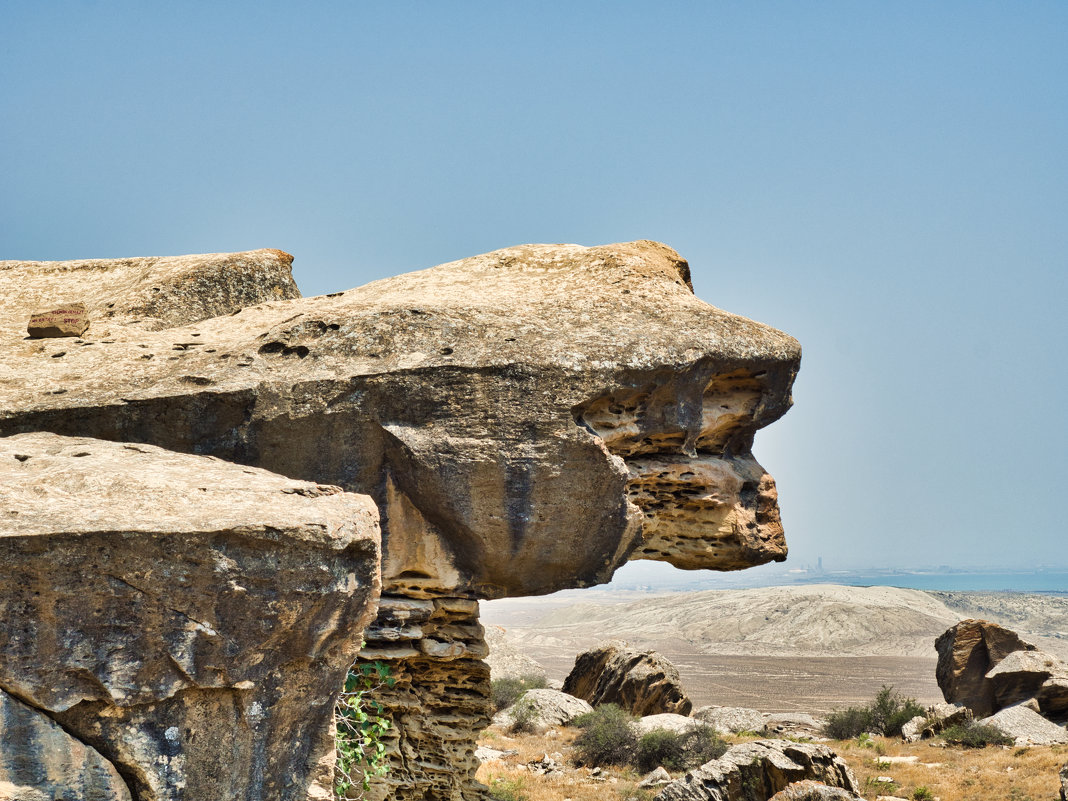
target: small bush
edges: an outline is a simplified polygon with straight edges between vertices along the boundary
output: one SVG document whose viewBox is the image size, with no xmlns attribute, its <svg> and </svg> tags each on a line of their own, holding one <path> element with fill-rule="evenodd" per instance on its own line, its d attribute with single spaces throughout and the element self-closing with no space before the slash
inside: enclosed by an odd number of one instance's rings
<svg viewBox="0 0 1068 801">
<path fill-rule="evenodd" d="M 846 740 L 855 738 L 869 731 L 872 717 L 866 707 L 848 707 L 847 709 L 834 711 L 828 715 L 826 724 L 823 729 L 825 736 L 837 740 Z"/>
<path fill-rule="evenodd" d="M 576 718 L 573 723 L 583 729 L 573 743 L 579 763 L 588 766 L 613 765 L 623 765 L 632 762 L 638 743 L 638 739 L 630 724 L 635 719 L 615 704 L 606 704 Z"/>
<path fill-rule="evenodd" d="M 647 773 L 660 766 L 672 771 L 684 770 L 685 754 L 682 735 L 673 731 L 662 729 L 657 729 L 644 734 L 640 739 L 634 752 L 633 763 L 642 773 Z"/>
<path fill-rule="evenodd" d="M 935 794 L 925 786 L 920 786 L 915 788 L 912 794 L 913 801 L 935 801 Z"/>
<path fill-rule="evenodd" d="M 829 715 L 823 733 L 832 739 L 842 740 L 855 738 L 865 732 L 870 732 L 886 736 L 900 736 L 903 725 L 914 717 L 925 715 L 925 710 L 912 698 L 908 698 L 894 692 L 892 686 L 884 685 L 871 703 L 865 706 L 853 707 L 833 712 Z"/>
<path fill-rule="evenodd" d="M 969 748 L 981 748 L 990 745 L 1012 745 L 1014 740 L 992 725 L 971 721 L 965 724 L 952 726 L 946 729 L 939 735 L 949 743 Z"/>
<path fill-rule="evenodd" d="M 534 703 L 528 699 L 522 699 L 513 705 L 510 713 L 512 718 L 512 722 L 509 728 L 510 732 L 515 734 L 526 733 L 533 733 L 537 728 L 535 724 L 536 718 L 536 709 Z"/>
<path fill-rule="evenodd" d="M 513 705 L 523 693 L 530 689 L 539 689 L 547 687 L 547 680 L 545 676 L 534 674 L 526 674 L 519 677 L 505 677 L 491 681 L 491 699 L 495 711 L 499 711 Z"/>
<path fill-rule="evenodd" d="M 522 778 L 511 779 L 490 777 L 490 798 L 494 801 L 529 801 L 529 797 L 525 791 L 526 787 L 525 782 Z"/>
</svg>

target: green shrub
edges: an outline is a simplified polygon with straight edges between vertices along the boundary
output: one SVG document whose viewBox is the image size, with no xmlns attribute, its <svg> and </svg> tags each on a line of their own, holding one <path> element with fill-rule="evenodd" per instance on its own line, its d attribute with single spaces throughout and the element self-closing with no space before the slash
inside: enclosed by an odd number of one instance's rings
<svg viewBox="0 0 1068 801">
<path fill-rule="evenodd" d="M 351 788 L 359 784 L 364 791 L 370 789 L 370 778 L 388 773 L 389 763 L 385 749 L 384 736 L 391 727 L 391 721 L 383 714 L 384 710 L 369 694 L 383 686 L 392 687 L 396 681 L 390 675 L 388 665 L 379 661 L 371 663 L 360 662 L 353 665 L 348 672 L 344 689 L 335 707 L 336 749 L 335 776 L 335 790 L 338 798 L 346 798 Z"/>
<path fill-rule="evenodd" d="M 510 712 L 512 720 L 509 730 L 512 734 L 533 733 L 536 729 L 536 708 L 534 703 L 529 699 L 521 699 L 513 705 Z"/>
<path fill-rule="evenodd" d="M 866 707 L 848 707 L 847 709 L 834 711 L 828 715 L 826 723 L 823 728 L 824 735 L 834 740 L 846 740 L 855 738 L 869 731 L 871 723 L 871 715 Z"/>
<path fill-rule="evenodd" d="M 992 725 L 971 721 L 965 724 L 955 725 L 946 729 L 939 735 L 949 743 L 970 748 L 980 748 L 990 745 L 1012 745 L 1014 740 Z"/>
<path fill-rule="evenodd" d="M 935 801 L 936 795 L 925 786 L 920 786 L 914 789 L 912 796 L 913 801 Z"/>
<path fill-rule="evenodd" d="M 613 765 L 623 765 L 631 762 L 638 744 L 638 739 L 630 724 L 635 719 L 615 704 L 606 704 L 576 718 L 572 723 L 584 729 L 574 741 L 575 752 L 579 763 L 588 766 Z"/>
<path fill-rule="evenodd" d="M 547 680 L 545 676 L 536 674 L 527 674 L 517 677 L 505 677 L 491 681 L 491 699 L 495 711 L 499 711 L 513 705 L 528 689 L 538 689 L 547 687 Z"/>
<path fill-rule="evenodd" d="M 869 708 L 871 716 L 871 721 L 874 731 L 889 737 L 900 736 L 903 725 L 913 718 L 919 716 L 925 716 L 926 710 L 916 702 L 915 698 L 908 698 L 894 692 L 892 686 L 884 685 Z"/>
<path fill-rule="evenodd" d="M 633 764 L 644 774 L 660 766 L 672 771 L 684 770 L 685 754 L 683 743 L 683 737 L 679 733 L 663 729 L 656 729 L 643 735 L 638 742 L 633 757 Z"/>
<path fill-rule="evenodd" d="M 886 736 L 900 736 L 903 725 L 914 717 L 925 715 L 925 710 L 912 698 L 904 697 L 894 691 L 892 686 L 884 685 L 871 703 L 865 706 L 855 707 L 835 711 L 830 714 L 824 727 L 824 735 L 833 739 L 843 740 L 855 738 L 865 732 L 870 732 Z"/>
<path fill-rule="evenodd" d="M 521 778 L 511 779 L 490 777 L 490 798 L 494 801 L 529 801 L 528 795 L 524 792 L 526 788 L 525 781 Z"/>
</svg>

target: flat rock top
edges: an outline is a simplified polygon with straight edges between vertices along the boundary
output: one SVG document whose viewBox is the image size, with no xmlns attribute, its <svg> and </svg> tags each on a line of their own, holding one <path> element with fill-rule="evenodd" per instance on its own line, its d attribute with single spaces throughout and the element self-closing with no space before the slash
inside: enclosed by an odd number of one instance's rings
<svg viewBox="0 0 1068 801">
<path fill-rule="evenodd" d="M 378 510 L 367 496 L 343 492 L 340 488 L 285 478 L 261 469 L 239 466 L 212 457 L 181 454 L 148 445 L 135 445 L 42 433 L 33 433 L 0 438 L 0 538 L 46 536 L 56 533 L 122 532 L 183 533 L 241 529 L 275 539 L 279 534 L 342 548 L 354 540 L 378 535 Z"/>
<path fill-rule="evenodd" d="M 85 303 L 98 338 L 113 325 L 133 325 L 151 330 L 177 326 L 229 313 L 256 303 L 301 297 L 291 274 L 292 256 L 281 251 L 265 249 L 256 251 L 163 257 L 47 262 L 0 261 L 0 328 L 25 335 L 26 322 L 33 313 L 77 302 Z"/>
<path fill-rule="evenodd" d="M 684 371 L 714 361 L 719 372 L 742 366 L 782 370 L 780 396 L 767 407 L 765 425 L 786 411 L 788 387 L 801 355 L 796 340 L 768 326 L 714 308 L 692 295 L 685 261 L 664 245 L 646 241 L 592 248 L 569 245 L 527 245 L 503 250 L 380 281 L 336 295 L 263 303 L 235 314 L 156 332 L 128 326 L 111 326 L 107 338 L 97 338 L 93 327 L 84 340 L 24 340 L 24 331 L 0 330 L 0 413 L 116 403 L 126 400 L 189 393 L 191 385 L 233 391 L 272 381 L 319 380 L 437 368 L 552 368 L 600 381 L 599 375 L 622 369 Z M 0 297 L 0 312 L 7 320 L 27 314 L 27 301 Z M 115 382 L 116 365 L 122 365 L 122 381 Z"/>
</svg>

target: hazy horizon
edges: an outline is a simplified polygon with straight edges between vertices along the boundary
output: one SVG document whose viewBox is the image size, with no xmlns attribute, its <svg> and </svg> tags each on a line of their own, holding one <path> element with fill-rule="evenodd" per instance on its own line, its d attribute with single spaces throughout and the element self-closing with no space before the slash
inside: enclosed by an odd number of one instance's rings
<svg viewBox="0 0 1068 801">
<path fill-rule="evenodd" d="M 531 242 L 603 243 L 648 238 L 666 242 L 690 260 L 697 295 L 721 308 L 768 323 L 795 336 L 805 349 L 792 411 L 757 435 L 754 454 L 777 480 L 792 565 L 894 566 L 1026 567 L 1067 558 L 1059 488 L 1068 484 L 1068 428 L 1063 421 L 1068 284 L 1068 4 L 705 4 L 407 5 L 238 3 L 179 6 L 72 2 L 4 4 L 0 18 L 8 35 L 0 60 L 0 175 L 0 259 L 55 260 L 280 248 L 295 255 L 294 273 L 304 294 L 321 294 L 509 245 Z"/>
</svg>

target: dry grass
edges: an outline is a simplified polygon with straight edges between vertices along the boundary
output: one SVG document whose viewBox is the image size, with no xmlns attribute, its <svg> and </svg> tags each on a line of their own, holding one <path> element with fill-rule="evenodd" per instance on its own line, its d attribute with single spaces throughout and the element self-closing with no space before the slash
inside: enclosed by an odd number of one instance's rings
<svg viewBox="0 0 1068 801">
<path fill-rule="evenodd" d="M 852 741 L 827 742 L 852 767 L 865 799 L 874 799 L 880 794 L 912 799 L 918 788 L 925 788 L 941 801 L 1056 801 L 1059 797 L 1059 770 L 1068 760 L 1068 746 L 1023 748 L 993 747 L 982 749 L 941 748 L 922 742 L 909 745 L 892 738 L 875 738 L 869 748 Z M 603 769 L 604 781 L 598 781 L 587 769 L 570 767 L 570 746 L 578 731 L 564 727 L 544 735 L 510 736 L 492 728 L 483 734 L 480 742 L 498 750 L 517 749 L 519 754 L 481 766 L 478 779 L 493 788 L 499 798 L 510 801 L 652 801 L 655 792 L 637 789 L 635 785 L 642 778 L 634 772 L 620 769 Z M 552 778 L 534 775 L 521 767 L 541 759 L 546 753 L 569 766 L 563 777 Z M 874 761 L 881 756 L 917 756 L 919 762 L 879 765 Z M 896 781 L 891 785 L 878 784 L 875 778 L 888 775 Z"/>
<path fill-rule="evenodd" d="M 925 787 L 941 801 L 1057 801 L 1060 790 L 1058 772 L 1068 759 L 1068 746 L 1022 748 L 993 746 L 981 749 L 944 748 L 931 746 L 930 740 L 908 745 L 894 738 L 874 738 L 873 747 L 863 747 L 852 741 L 827 743 L 852 767 L 865 798 L 874 798 L 880 794 L 911 798 L 918 788 Z M 879 765 L 874 761 L 880 756 L 918 756 L 919 762 Z M 879 785 L 874 780 L 881 776 L 891 776 L 895 781 L 893 786 Z"/>
</svg>

